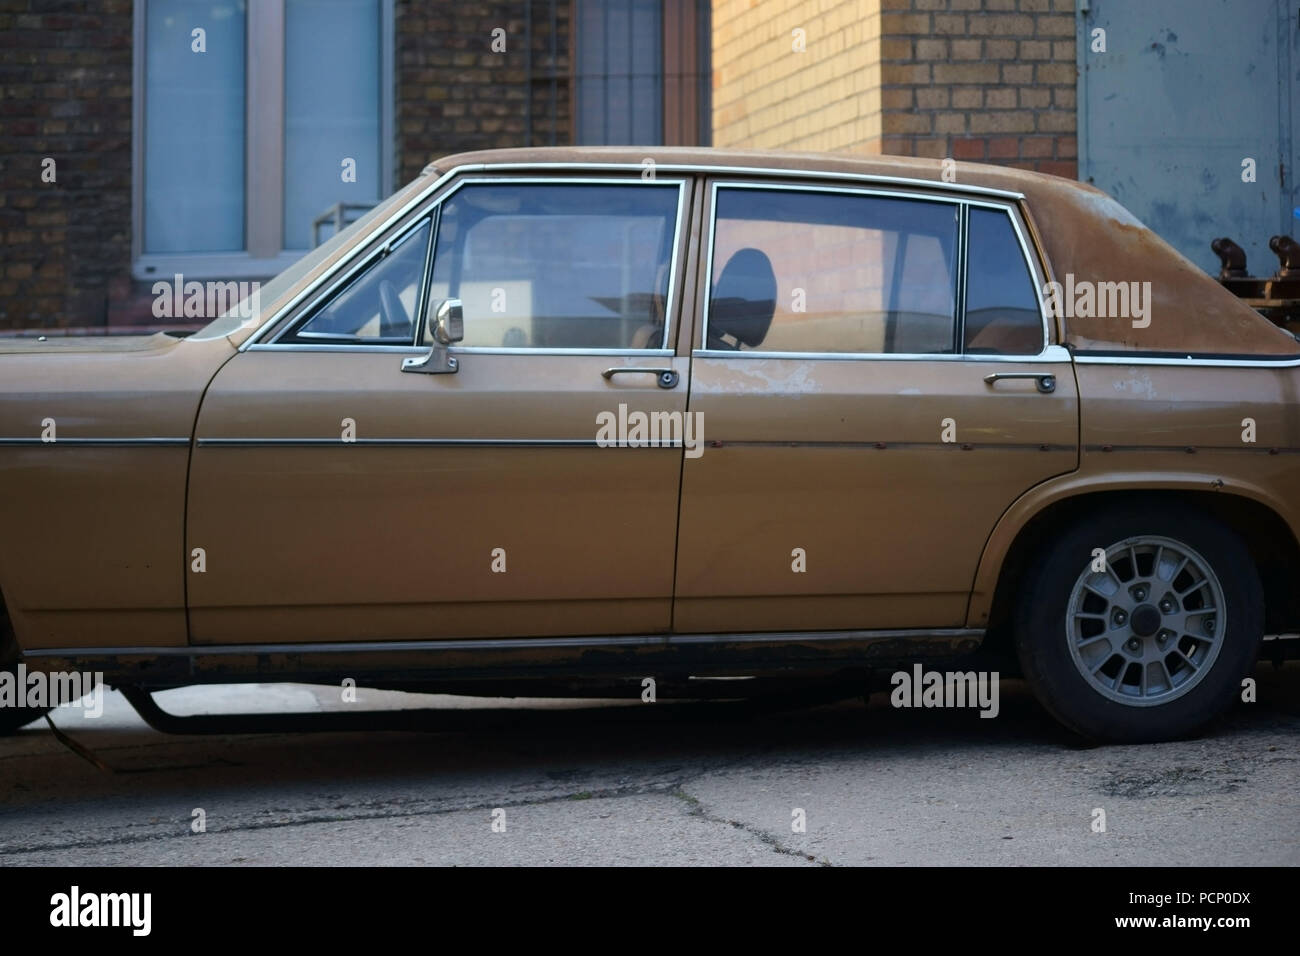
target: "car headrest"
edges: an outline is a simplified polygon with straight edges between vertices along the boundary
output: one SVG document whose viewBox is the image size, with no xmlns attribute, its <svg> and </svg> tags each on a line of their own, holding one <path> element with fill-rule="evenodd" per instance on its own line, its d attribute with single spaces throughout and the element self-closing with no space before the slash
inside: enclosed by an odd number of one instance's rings
<svg viewBox="0 0 1300 956">
<path fill-rule="evenodd" d="M 758 249 L 746 247 L 736 251 L 727 262 L 714 286 L 709 315 L 710 337 L 731 334 L 741 343 L 752 348 L 762 343 L 770 327 L 776 308 L 777 282 L 772 265 L 767 255 Z"/>
</svg>

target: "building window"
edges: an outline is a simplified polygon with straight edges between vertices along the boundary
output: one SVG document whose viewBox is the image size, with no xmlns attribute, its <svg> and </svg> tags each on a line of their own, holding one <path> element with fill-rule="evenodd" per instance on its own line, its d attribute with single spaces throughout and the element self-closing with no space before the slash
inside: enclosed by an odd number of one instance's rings
<svg viewBox="0 0 1300 956">
<path fill-rule="evenodd" d="M 393 0 L 135 0 L 135 124 L 133 275 L 144 280 L 180 272 L 193 277 L 273 276 L 314 244 L 313 221 L 341 202 L 352 208 L 371 206 L 393 189 Z"/>
<path fill-rule="evenodd" d="M 579 145 L 707 145 L 710 140 L 709 91 L 711 87 L 709 45 L 709 0 L 575 0 L 573 28 L 573 141 Z"/>
</svg>

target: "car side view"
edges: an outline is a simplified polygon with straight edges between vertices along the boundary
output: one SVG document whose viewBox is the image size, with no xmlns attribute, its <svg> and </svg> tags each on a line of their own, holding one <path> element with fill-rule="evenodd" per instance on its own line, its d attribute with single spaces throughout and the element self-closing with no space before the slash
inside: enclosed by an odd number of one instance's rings
<svg viewBox="0 0 1300 956">
<path fill-rule="evenodd" d="M 1086 738 L 1130 742 L 1191 735 L 1233 703 L 1267 636 L 1300 632 L 1300 343 L 1168 246 L 1105 194 L 1080 183 L 1019 170 L 894 157 L 860 158 L 692 149 L 548 148 L 451 155 L 234 308 L 194 335 L 0 340 L 0 669 L 100 673 L 162 727 L 152 692 L 197 683 L 296 681 L 474 694 L 635 694 L 650 676 L 666 696 L 737 696 L 749 679 L 857 679 L 917 662 L 962 663 L 978 650 L 1015 664 L 1048 712 Z M 40 710 L 0 706 L 0 730 L 24 726 Z"/>
</svg>

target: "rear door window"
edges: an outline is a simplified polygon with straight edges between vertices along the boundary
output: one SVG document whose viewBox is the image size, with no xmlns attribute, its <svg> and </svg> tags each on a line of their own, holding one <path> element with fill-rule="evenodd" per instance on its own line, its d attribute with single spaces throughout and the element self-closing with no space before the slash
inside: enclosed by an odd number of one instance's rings
<svg viewBox="0 0 1300 956">
<path fill-rule="evenodd" d="M 705 348 L 746 352 L 905 354 L 953 354 L 956 350 L 956 252 L 959 221 L 956 203 L 810 190 L 719 186 L 716 195 L 710 296 Z"/>
</svg>

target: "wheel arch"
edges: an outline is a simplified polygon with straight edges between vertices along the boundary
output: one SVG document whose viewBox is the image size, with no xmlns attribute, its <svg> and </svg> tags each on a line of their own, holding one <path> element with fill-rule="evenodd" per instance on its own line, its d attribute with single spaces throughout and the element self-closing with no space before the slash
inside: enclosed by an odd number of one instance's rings
<svg viewBox="0 0 1300 956">
<path fill-rule="evenodd" d="M 1294 585 L 1300 574 L 1300 547 L 1294 526 L 1287 520 L 1283 506 L 1260 489 L 1238 486 L 1228 490 L 1212 490 L 1213 476 L 1178 476 L 1175 480 L 1095 483 L 1069 482 L 1052 489 L 1041 486 L 1008 509 L 988 539 L 978 570 L 968 611 L 968 626 L 987 628 L 986 644 L 993 651 L 1010 650 L 1009 621 L 1020 577 L 1047 537 L 1082 516 L 1097 509 L 1146 501 L 1181 505 L 1214 517 L 1241 535 L 1253 558 L 1264 589 L 1266 634 L 1300 630 L 1300 589 Z"/>
</svg>

